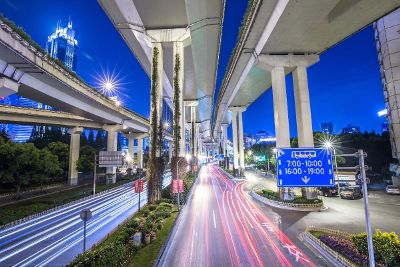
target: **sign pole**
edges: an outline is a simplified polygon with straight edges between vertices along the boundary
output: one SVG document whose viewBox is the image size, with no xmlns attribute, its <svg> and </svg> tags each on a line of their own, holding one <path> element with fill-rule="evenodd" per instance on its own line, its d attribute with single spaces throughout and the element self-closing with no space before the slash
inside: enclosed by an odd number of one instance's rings
<svg viewBox="0 0 400 267">
<path fill-rule="evenodd" d="M 139 199 L 138 206 L 139 204 L 138 209 L 139 213 L 140 212 L 140 208 L 141 208 L 140 204 L 141 198 L 141 189 L 140 191 L 141 187 L 140 189 L 141 184 L 140 186 L 140 179 L 142 178 L 139 178 L 139 183 L 138 181 L 139 185 L 138 188 L 139 186 Z"/>
<path fill-rule="evenodd" d="M 80 213 L 80 217 L 83 221 L 84 225 L 83 234 L 83 253 L 85 253 L 86 249 L 86 224 L 88 220 L 92 217 L 92 213 L 90 209 L 83 209 Z"/>
<path fill-rule="evenodd" d="M 84 234 L 83 247 L 83 251 L 85 254 L 86 248 L 86 220 L 84 220 Z"/>
<path fill-rule="evenodd" d="M 363 196 L 364 201 L 365 217 L 366 221 L 367 239 L 368 243 L 369 261 L 369 266 L 371 267 L 375 267 L 374 252 L 371 225 L 369 211 L 368 195 L 367 184 L 366 173 L 365 168 L 364 157 L 366 157 L 362 149 L 359 149 L 358 152 L 360 169 L 362 182 Z"/>
</svg>

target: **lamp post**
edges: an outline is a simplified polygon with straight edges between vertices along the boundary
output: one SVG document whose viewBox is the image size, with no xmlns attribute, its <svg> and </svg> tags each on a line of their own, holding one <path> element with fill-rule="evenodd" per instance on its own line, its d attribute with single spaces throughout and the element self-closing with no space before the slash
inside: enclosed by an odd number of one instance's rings
<svg viewBox="0 0 400 267">
<path fill-rule="evenodd" d="M 335 147 L 333 146 L 332 142 L 328 141 L 327 141 L 325 142 L 324 142 L 323 146 L 327 149 L 332 150 L 333 152 L 335 168 L 334 172 L 335 180 L 336 182 L 337 180 L 338 186 L 338 190 L 340 190 L 340 184 L 337 177 L 337 173 L 338 169 L 336 153 Z"/>
</svg>

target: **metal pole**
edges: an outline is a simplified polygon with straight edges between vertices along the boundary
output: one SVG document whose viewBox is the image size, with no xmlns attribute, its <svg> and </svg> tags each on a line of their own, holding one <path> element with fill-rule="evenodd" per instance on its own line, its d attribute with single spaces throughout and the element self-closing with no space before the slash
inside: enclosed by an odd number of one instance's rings
<svg viewBox="0 0 400 267">
<path fill-rule="evenodd" d="M 362 149 L 358 149 L 359 158 L 359 162 L 361 174 L 363 194 L 364 204 L 366 222 L 367 238 L 368 243 L 369 261 L 369 266 L 371 267 L 375 267 L 374 252 L 373 244 L 372 233 L 370 218 L 369 212 L 368 195 L 365 166 L 364 161 L 364 157 L 366 157 Z"/>
<path fill-rule="evenodd" d="M 97 156 L 95 153 L 94 162 L 94 174 L 93 189 L 93 195 L 97 194 L 96 193 L 96 174 L 97 176 L 96 171 L 97 160 Z"/>
<path fill-rule="evenodd" d="M 83 251 L 85 254 L 86 248 L 86 220 L 84 220 L 84 234 L 83 247 Z"/>
<path fill-rule="evenodd" d="M 138 211 L 140 211 L 141 205 L 140 207 L 141 193 L 140 182 L 141 178 L 139 178 L 138 186 L 139 184 L 138 188 L 139 186 L 139 199 L 138 206 L 139 204 L 138 208 Z"/>
<path fill-rule="evenodd" d="M 338 185 L 338 191 L 340 191 L 340 182 L 338 180 L 338 174 L 337 176 L 338 169 L 337 160 L 336 151 L 334 147 L 333 149 L 334 156 L 334 160 L 335 168 L 336 168 L 334 172 L 335 174 L 335 180 L 337 181 Z"/>
</svg>

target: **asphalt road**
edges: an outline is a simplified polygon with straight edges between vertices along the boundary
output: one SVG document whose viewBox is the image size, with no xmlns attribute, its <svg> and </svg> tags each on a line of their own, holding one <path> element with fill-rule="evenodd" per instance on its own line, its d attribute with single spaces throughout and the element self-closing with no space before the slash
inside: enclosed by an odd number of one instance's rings
<svg viewBox="0 0 400 267">
<path fill-rule="evenodd" d="M 352 233 L 365 232 L 365 219 L 363 199 L 349 200 L 338 197 L 323 197 L 323 200 L 328 209 L 320 212 L 307 212 L 289 211 L 271 207 L 263 204 L 258 204 L 265 214 L 274 220 L 287 235 L 295 239 L 300 232 L 304 231 L 305 228 L 310 225 L 319 227 L 336 229 Z M 400 196 L 396 195 L 388 195 L 382 191 L 370 191 L 368 195 L 371 221 L 373 230 L 378 229 L 389 232 L 393 231 L 400 235 Z M 276 189 L 276 180 L 272 178 L 266 178 L 253 173 L 247 172 L 246 175 L 247 180 L 246 191 L 263 188 Z"/>
<path fill-rule="evenodd" d="M 159 266 L 321 266 L 325 265 L 317 258 L 309 258 L 310 251 L 305 252 L 296 245 L 250 198 L 244 190 L 245 181 L 235 183 L 226 176 L 217 166 L 209 165 L 202 168 L 192 192 L 192 196 L 181 212 L 171 234 L 171 238 L 159 262 Z"/>
<path fill-rule="evenodd" d="M 134 193 L 132 182 L 116 188 L 108 192 L 80 202 L 28 221 L 19 225 L 5 229 L 0 231 L 0 266 L 64 266 L 70 262 L 79 254 L 83 252 L 83 223 L 79 216 L 79 212 L 85 208 L 89 208 L 92 212 L 92 217 L 87 223 L 87 230 L 86 247 L 89 248 L 104 238 L 121 223 L 137 211 L 139 198 L 137 193 Z M 147 202 L 147 188 L 145 183 L 145 191 L 141 193 L 141 206 Z M 163 187 L 166 187 L 171 181 L 171 176 L 168 174 L 164 176 Z"/>
</svg>

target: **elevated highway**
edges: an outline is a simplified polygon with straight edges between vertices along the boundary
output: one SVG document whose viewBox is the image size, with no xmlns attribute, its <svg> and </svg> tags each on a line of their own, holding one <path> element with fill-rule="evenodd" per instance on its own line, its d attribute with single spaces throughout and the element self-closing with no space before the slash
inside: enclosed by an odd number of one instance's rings
<svg viewBox="0 0 400 267">
<path fill-rule="evenodd" d="M 0 20 L 0 78 L 2 86 L 0 86 L 0 94 L 7 90 L 8 94 L 15 93 L 38 102 L 44 103 L 69 113 L 93 120 L 104 125 L 119 125 L 128 131 L 139 133 L 147 132 L 148 128 L 148 120 L 134 112 L 120 106 L 83 82 L 74 75 L 67 71 L 47 55 L 45 55 L 17 33 L 9 26 Z"/>
<path fill-rule="evenodd" d="M 243 146 L 237 143 L 237 138 L 243 139 L 242 112 L 262 94 L 272 86 L 274 107 L 274 120 L 278 147 L 290 147 L 289 125 L 287 109 L 285 76 L 293 71 L 296 108 L 296 117 L 299 141 L 299 146 L 313 146 L 312 133 L 311 113 L 308 90 L 307 67 L 319 61 L 319 55 L 331 47 L 395 9 L 400 5 L 400 0 L 383 0 L 378 2 L 373 0 L 331 0 L 327 1 L 315 0 L 300 1 L 286 0 L 277 0 L 267 1 L 255 0 L 250 3 L 244 19 L 238 42 L 233 53 L 218 95 L 213 117 L 213 136 L 219 140 L 221 134 L 226 138 L 226 128 L 232 120 L 233 126 L 235 168 L 244 168 L 244 162 Z"/>
<path fill-rule="evenodd" d="M 159 47 L 163 52 L 160 76 L 164 79 L 162 83 L 164 97 L 169 101 L 173 101 L 173 83 L 175 58 L 176 53 L 180 55 L 182 77 L 180 81 L 182 93 L 181 106 L 190 106 L 189 110 L 181 109 L 185 122 L 181 122 L 181 130 L 184 123 L 194 121 L 199 124 L 202 139 L 207 140 L 211 139 L 211 113 L 213 102 L 220 45 L 221 31 L 225 0 L 171 0 L 167 1 L 145 0 L 135 0 L 131 1 L 121 0 L 97 0 L 149 76 L 151 76 L 153 47 Z M 180 132 L 182 137 L 184 132 Z"/>
</svg>

